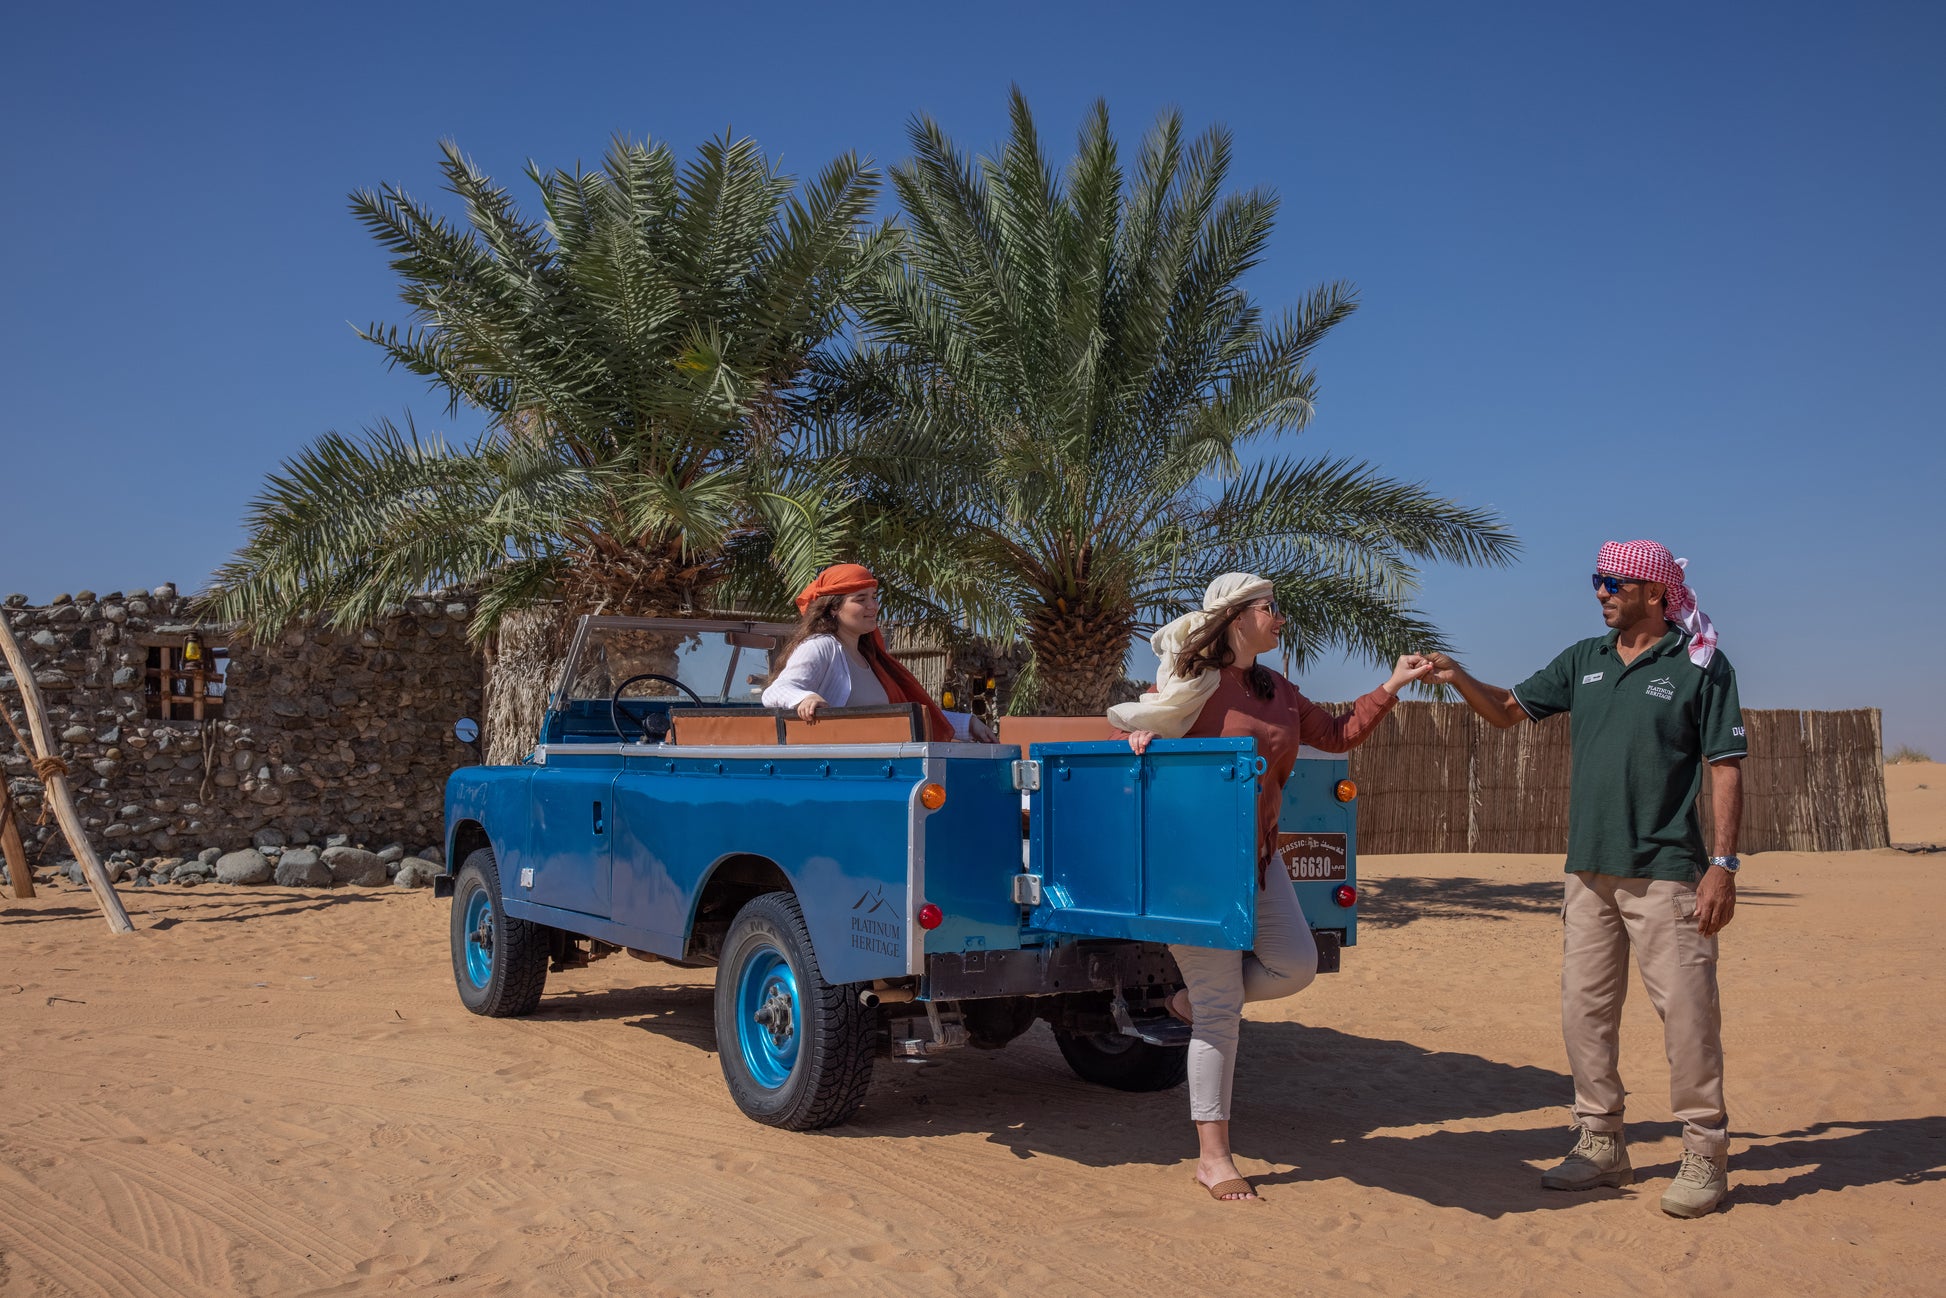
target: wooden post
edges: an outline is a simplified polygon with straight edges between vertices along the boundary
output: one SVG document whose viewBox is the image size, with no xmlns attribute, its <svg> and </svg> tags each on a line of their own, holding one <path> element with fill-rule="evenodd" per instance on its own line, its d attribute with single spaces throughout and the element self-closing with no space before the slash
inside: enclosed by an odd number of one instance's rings
<svg viewBox="0 0 1946 1298">
<path fill-rule="evenodd" d="M 48 800 L 54 808 L 68 843 L 101 907 L 111 931 L 118 933 L 132 932 L 134 927 L 90 844 L 72 798 L 65 773 L 53 772 L 41 775 Z M 49 734 L 40 690 L 4 614 L 0 614 L 0 649 L 14 675 L 24 706 L 33 740 L 41 759 L 58 757 L 58 751 Z"/>
<path fill-rule="evenodd" d="M 24 844 L 18 829 L 18 815 L 3 777 L 0 777 L 0 853 L 4 854 L 14 898 L 33 898 L 35 893 Z"/>
</svg>

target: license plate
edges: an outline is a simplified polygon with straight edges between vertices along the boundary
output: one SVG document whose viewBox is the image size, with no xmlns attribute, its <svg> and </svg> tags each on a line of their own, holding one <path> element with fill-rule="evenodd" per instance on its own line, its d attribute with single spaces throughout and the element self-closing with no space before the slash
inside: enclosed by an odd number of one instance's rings
<svg viewBox="0 0 1946 1298">
<path fill-rule="evenodd" d="M 1295 882 L 1348 881 L 1347 850 L 1347 835 L 1340 833 L 1280 833 L 1277 854 L 1291 880 Z"/>
</svg>

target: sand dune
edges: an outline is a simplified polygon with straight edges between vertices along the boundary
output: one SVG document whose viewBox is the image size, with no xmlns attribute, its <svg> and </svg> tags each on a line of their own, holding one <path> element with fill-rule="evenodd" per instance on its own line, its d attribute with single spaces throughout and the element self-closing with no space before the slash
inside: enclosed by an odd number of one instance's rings
<svg viewBox="0 0 1946 1298">
<path fill-rule="evenodd" d="M 884 1064 L 860 1118 L 834 1133 L 793 1136 L 748 1123 L 728 1103 L 713 1054 L 707 976 L 615 959 L 552 980 L 541 1013 L 526 1021 L 481 1021 L 460 1009 L 446 964 L 446 906 L 425 893 L 165 890 L 125 893 L 139 933 L 111 938 L 82 891 L 51 887 L 0 915 L 0 1294 L 342 1294 L 405 1291 L 691 1294 L 1448 1293 L 1938 1293 L 1946 1257 L 1946 1098 L 1937 1060 L 1943 1008 L 1938 932 L 1946 881 L 1939 858 L 1878 853 L 1752 857 L 1723 969 L 1735 1148 L 1731 1206 L 1699 1223 L 1663 1218 L 1655 1203 L 1679 1153 L 1654 1015 L 1637 987 L 1624 1030 L 1639 1187 L 1576 1197 L 1540 1191 L 1534 1169 L 1565 1151 L 1568 1091 L 1556 1025 L 1558 859 L 1512 856 L 1366 858 L 1367 927 L 1345 970 L 1247 1023 L 1238 1086 L 1237 1144 L 1267 1203 L 1218 1206 L 1191 1186 L 1185 1094 L 1129 1096 L 1088 1087 L 1067 1072 L 1043 1027 L 1004 1051 L 920 1068 Z"/>
</svg>

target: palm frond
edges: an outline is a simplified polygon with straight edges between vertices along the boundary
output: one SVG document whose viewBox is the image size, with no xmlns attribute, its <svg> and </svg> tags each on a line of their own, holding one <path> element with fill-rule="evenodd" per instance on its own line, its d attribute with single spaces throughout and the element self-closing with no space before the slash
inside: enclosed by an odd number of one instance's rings
<svg viewBox="0 0 1946 1298">
<path fill-rule="evenodd" d="M 1245 565 L 1270 574 L 1320 610 L 1292 648 L 1302 658 L 1330 645 L 1371 653 L 1431 634 L 1410 605 L 1423 562 L 1503 563 L 1515 541 L 1491 512 L 1463 507 L 1353 461 L 1263 460 L 1253 442 L 1300 433 L 1316 411 L 1315 349 L 1357 306 L 1351 285 L 1328 282 L 1272 317 L 1244 285 L 1269 248 L 1279 201 L 1268 189 L 1228 190 L 1234 141 L 1220 126 L 1189 138 L 1179 113 L 1163 113 L 1124 174 L 1104 104 L 1089 108 L 1070 161 L 1057 167 L 1042 146 L 1024 96 L 1014 91 L 1005 139 L 995 155 L 971 158 L 929 117 L 910 124 L 911 158 L 891 170 L 904 234 L 859 290 L 861 336 L 814 363 L 806 409 L 816 413 L 810 444 L 848 469 L 854 553 L 933 615 L 1013 634 L 1027 628 L 1051 697 L 1066 695 L 1064 676 L 1103 680 L 1099 654 L 1118 652 L 1102 630 L 1161 618 L 1190 604 L 1216 572 Z"/>
</svg>

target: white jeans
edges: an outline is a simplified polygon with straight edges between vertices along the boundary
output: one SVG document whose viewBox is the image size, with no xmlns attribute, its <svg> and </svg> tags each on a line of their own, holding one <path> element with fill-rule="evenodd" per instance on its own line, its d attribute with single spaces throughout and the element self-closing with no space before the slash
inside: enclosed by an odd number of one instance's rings
<svg viewBox="0 0 1946 1298">
<path fill-rule="evenodd" d="M 1291 884 L 1278 862 L 1273 861 L 1257 894 L 1254 948 L 1247 952 L 1172 945 L 1170 949 L 1185 980 L 1193 1018 L 1192 1040 L 1188 1048 L 1188 1077 L 1192 1121 L 1228 1120 L 1242 1006 L 1247 1002 L 1281 999 L 1303 990 L 1316 977 L 1318 960 L 1316 943 Z"/>
</svg>

